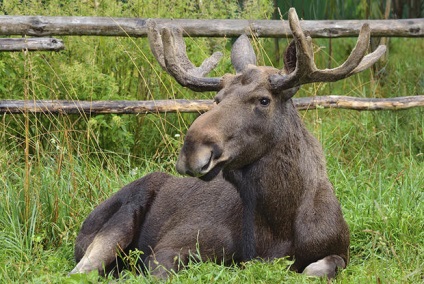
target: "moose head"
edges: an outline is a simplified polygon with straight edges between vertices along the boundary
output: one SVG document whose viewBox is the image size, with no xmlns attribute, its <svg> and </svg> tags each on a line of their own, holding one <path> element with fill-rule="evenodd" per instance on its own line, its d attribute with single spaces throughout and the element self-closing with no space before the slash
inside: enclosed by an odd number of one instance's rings
<svg viewBox="0 0 424 284">
<path fill-rule="evenodd" d="M 285 126 L 284 121 L 289 114 L 292 104 L 291 99 L 301 85 L 314 82 L 328 82 L 337 81 L 362 71 L 374 64 L 385 53 L 385 46 L 379 46 L 373 53 L 366 55 L 370 39 L 370 27 L 366 24 L 362 27 L 356 46 L 343 64 L 336 68 L 323 70 L 316 67 L 314 60 L 314 53 L 311 38 L 302 31 L 299 20 L 294 8 L 289 10 L 289 24 L 295 38 L 284 53 L 284 69 L 280 70 L 272 67 L 256 66 L 256 57 L 247 35 L 239 36 L 232 49 L 231 60 L 237 75 L 227 74 L 219 78 L 204 77 L 216 66 L 221 56 L 219 52 L 204 61 L 200 67 L 196 67 L 188 60 L 181 28 L 164 28 L 160 31 L 151 22 L 149 36 L 151 48 L 161 66 L 182 85 L 196 91 L 219 91 L 215 98 L 216 107 L 199 117 L 189 129 L 177 164 L 178 173 L 196 176 L 203 176 L 209 173 L 217 174 L 221 168 L 236 169 L 250 164 L 264 155 L 276 142 L 275 137 L 280 135 Z"/>
</svg>

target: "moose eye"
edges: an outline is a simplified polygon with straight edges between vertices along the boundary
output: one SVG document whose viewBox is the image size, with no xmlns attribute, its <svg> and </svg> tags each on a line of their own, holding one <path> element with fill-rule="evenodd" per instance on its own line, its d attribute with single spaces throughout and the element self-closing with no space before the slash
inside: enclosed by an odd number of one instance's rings
<svg viewBox="0 0 424 284">
<path fill-rule="evenodd" d="M 268 106 L 270 102 L 270 99 L 268 98 L 261 98 L 260 97 L 259 102 L 262 106 Z"/>
</svg>

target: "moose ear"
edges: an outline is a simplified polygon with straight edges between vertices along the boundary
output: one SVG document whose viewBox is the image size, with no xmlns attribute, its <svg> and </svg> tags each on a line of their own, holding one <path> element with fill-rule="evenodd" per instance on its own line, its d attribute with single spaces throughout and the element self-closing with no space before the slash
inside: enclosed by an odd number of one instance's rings
<svg viewBox="0 0 424 284">
<path fill-rule="evenodd" d="M 286 99 L 286 101 L 290 99 L 296 94 L 300 87 L 301 86 L 296 86 L 298 87 L 289 88 L 291 89 L 283 90 L 280 95 L 281 96 L 282 96 L 285 101 Z"/>
<path fill-rule="evenodd" d="M 296 45 L 294 39 L 289 45 L 286 50 L 284 54 L 284 69 L 286 72 L 288 74 L 294 71 L 296 67 L 297 58 L 296 57 Z"/>
<path fill-rule="evenodd" d="M 233 45 L 231 53 L 231 61 L 237 73 L 242 73 L 246 69 L 248 64 L 256 65 L 256 56 L 254 52 L 253 48 L 247 36 L 244 34 L 237 39 Z"/>
</svg>

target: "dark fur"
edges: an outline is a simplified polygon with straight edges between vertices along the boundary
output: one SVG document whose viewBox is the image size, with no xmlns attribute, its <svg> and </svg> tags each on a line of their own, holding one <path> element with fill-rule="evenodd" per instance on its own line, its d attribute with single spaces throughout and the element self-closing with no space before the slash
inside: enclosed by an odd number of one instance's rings
<svg viewBox="0 0 424 284">
<path fill-rule="evenodd" d="M 303 125 L 291 100 L 297 89 L 284 90 L 280 95 L 270 92 L 267 77 L 280 71 L 273 68 L 251 66 L 243 68 L 243 64 L 236 64 L 243 73 L 225 78 L 223 89 L 217 95 L 217 106 L 197 119 L 189 129 L 179 160 L 178 170 L 195 175 L 204 160 L 216 164 L 208 174 L 209 182 L 196 178 L 179 178 L 160 173 L 151 174 L 128 185 L 93 211 L 84 223 L 76 242 L 75 257 L 78 263 L 85 253 L 104 261 L 108 271 L 115 265 L 114 256 L 102 258 L 103 252 L 86 249 L 95 242 L 100 249 L 106 242 L 117 243 L 125 251 L 137 248 L 145 253 L 142 259 L 144 266 L 160 277 L 166 277 L 169 269 L 179 270 L 178 257 L 183 264 L 187 263 L 190 253 L 200 252 L 200 259 L 220 261 L 227 263 L 238 262 L 256 258 L 267 260 L 287 256 L 294 258 L 293 270 L 301 272 L 310 264 L 325 258 L 325 270 L 319 264 L 307 271 L 329 271 L 322 275 L 333 276 L 337 267 L 344 267 L 348 261 L 349 231 L 327 175 L 322 150 L 317 140 L 310 135 Z M 293 70 L 293 51 L 286 53 L 286 70 Z M 83 265 L 72 272 L 83 272 L 92 266 Z M 270 98 L 270 103 L 266 106 L 260 105 L 263 98 Z"/>
</svg>

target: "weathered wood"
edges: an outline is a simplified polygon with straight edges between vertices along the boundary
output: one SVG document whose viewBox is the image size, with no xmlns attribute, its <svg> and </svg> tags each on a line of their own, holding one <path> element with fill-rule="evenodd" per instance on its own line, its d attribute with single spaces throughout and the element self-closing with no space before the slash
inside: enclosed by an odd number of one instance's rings
<svg viewBox="0 0 424 284">
<path fill-rule="evenodd" d="M 145 37 L 147 33 L 146 18 L 120 18 L 98 17 L 58 17 L 36 16 L 0 16 L 0 35 L 18 35 L 41 36 L 66 35 L 89 35 Z M 172 24 L 181 26 L 190 37 L 234 37 L 244 33 L 253 33 L 259 37 L 291 37 L 291 32 L 288 25 L 288 21 L 274 20 L 236 20 L 232 19 L 216 20 L 176 19 L 154 19 L 160 25 L 167 25 Z M 356 37 L 359 33 L 360 27 L 365 23 L 369 23 L 372 30 L 372 36 L 387 37 L 424 37 L 424 19 L 416 19 L 386 20 L 337 20 L 301 21 L 302 30 L 309 32 L 313 38 L 326 37 Z"/>
<path fill-rule="evenodd" d="M 78 101 L 56 100 L 37 100 L 33 101 L 17 100 L 0 100 L 0 114 L 3 113 L 17 114 L 27 112 L 35 113 L 70 114 L 78 114 L 82 113 L 97 114 L 138 114 L 174 112 L 205 112 L 211 108 L 213 102 L 209 100 L 168 100 L 146 101 Z"/>
<path fill-rule="evenodd" d="M 213 100 L 168 100 L 146 101 L 77 101 L 55 100 L 37 100 L 33 101 L 17 100 L 0 100 L 0 114 L 19 114 L 28 112 L 33 113 L 56 114 L 79 114 L 83 113 L 92 114 L 141 114 L 156 113 L 191 112 L 191 113 L 208 111 L 213 105 Z M 300 110 L 307 110 L 321 108 L 339 108 L 355 110 L 398 110 L 424 106 L 424 95 L 416 96 L 389 98 L 362 98 L 343 96 L 327 96 L 300 98 L 294 98 L 294 104 Z"/>
<path fill-rule="evenodd" d="M 0 51 L 20 51 L 24 50 L 33 51 L 56 51 L 63 50 L 65 47 L 63 41 L 59 39 L 53 38 L 0 38 Z"/>
<path fill-rule="evenodd" d="M 424 106 L 424 95 L 388 98 L 364 98 L 345 96 L 331 95 L 329 96 L 321 96 L 302 98 L 295 98 L 294 103 L 299 110 L 304 110 L 322 108 L 336 108 L 356 110 L 369 110 L 367 111 L 376 110 L 400 110 Z"/>
</svg>

